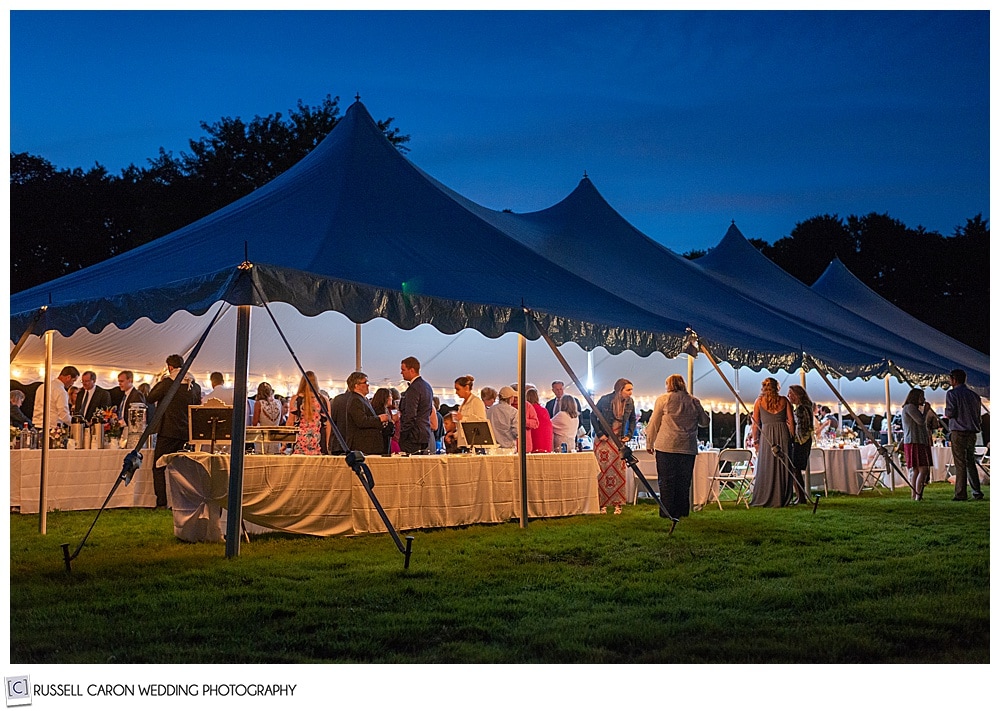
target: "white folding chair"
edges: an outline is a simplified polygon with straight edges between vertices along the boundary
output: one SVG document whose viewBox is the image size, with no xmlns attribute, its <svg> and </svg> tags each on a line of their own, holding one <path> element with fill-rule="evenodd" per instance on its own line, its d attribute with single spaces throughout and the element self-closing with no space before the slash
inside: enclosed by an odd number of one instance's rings
<svg viewBox="0 0 1000 711">
<path fill-rule="evenodd" d="M 718 464 L 715 474 L 709 478 L 709 494 L 706 505 L 716 501 L 721 511 L 723 507 L 721 499 L 724 492 L 734 493 L 736 505 L 743 503 L 748 509 L 753 480 L 752 451 L 748 449 L 724 449 L 719 454 Z"/>
<path fill-rule="evenodd" d="M 860 482 L 860 491 L 874 490 L 881 494 L 879 487 L 888 489 L 882 478 L 888 470 L 882 456 L 872 443 L 861 448 L 862 468 L 856 471 Z"/>
<path fill-rule="evenodd" d="M 822 489 L 824 496 L 828 497 L 828 483 L 825 462 L 825 456 L 823 450 L 814 448 L 810 452 L 807 468 L 808 477 L 807 479 L 810 492 L 812 492 Z"/>
</svg>

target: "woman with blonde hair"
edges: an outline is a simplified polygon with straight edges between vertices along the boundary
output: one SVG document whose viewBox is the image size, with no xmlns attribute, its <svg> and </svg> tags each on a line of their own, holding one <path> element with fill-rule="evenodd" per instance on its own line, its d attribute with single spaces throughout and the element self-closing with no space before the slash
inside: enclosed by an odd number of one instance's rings
<svg viewBox="0 0 1000 711">
<path fill-rule="evenodd" d="M 296 439 L 293 449 L 293 454 L 318 455 L 322 453 L 320 441 L 321 433 L 321 427 L 320 418 L 321 410 L 319 401 L 315 393 L 319 392 L 316 376 L 313 371 L 307 371 L 300 381 L 296 395 L 290 407 L 289 418 L 298 428 Z"/>
<path fill-rule="evenodd" d="M 751 439 L 757 452 L 753 491 L 751 506 L 781 507 L 790 503 L 792 491 L 791 478 L 791 439 L 795 429 L 792 406 L 787 398 L 780 395 L 778 381 L 769 376 L 762 381 L 761 392 L 754 404 Z"/>
<path fill-rule="evenodd" d="M 666 379 L 666 393 L 658 397 L 654 405 L 646 431 L 647 452 L 655 455 L 660 498 L 670 517 L 676 519 L 689 515 L 693 472 L 698 451 L 698 426 L 708 427 L 709 417 L 698 399 L 688 394 L 683 376 L 675 373 Z M 661 508 L 660 517 L 666 517 Z"/>
</svg>

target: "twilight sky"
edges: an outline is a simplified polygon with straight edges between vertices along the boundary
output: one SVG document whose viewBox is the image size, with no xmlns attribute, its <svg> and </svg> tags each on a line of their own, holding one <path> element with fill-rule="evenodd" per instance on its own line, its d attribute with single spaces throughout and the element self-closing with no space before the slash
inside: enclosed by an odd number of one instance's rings
<svg viewBox="0 0 1000 711">
<path fill-rule="evenodd" d="M 437 179 L 486 207 L 524 211 L 546 208 L 572 191 L 585 171 L 608 201 L 638 228 L 677 252 L 713 247 L 733 220 L 746 236 L 773 242 L 813 215 L 882 213 L 947 235 L 979 212 L 989 219 L 989 12 L 508 12 L 408 11 L 250 12 L 126 12 L 12 11 L 10 15 L 10 151 L 38 154 L 61 168 L 101 164 L 115 172 L 131 163 L 142 165 L 161 148 L 178 153 L 201 134 L 199 121 L 287 112 L 299 99 L 315 106 L 329 92 L 346 108 L 358 92 L 374 118 L 396 117 L 395 126 L 412 136 L 407 157 Z"/>
</svg>

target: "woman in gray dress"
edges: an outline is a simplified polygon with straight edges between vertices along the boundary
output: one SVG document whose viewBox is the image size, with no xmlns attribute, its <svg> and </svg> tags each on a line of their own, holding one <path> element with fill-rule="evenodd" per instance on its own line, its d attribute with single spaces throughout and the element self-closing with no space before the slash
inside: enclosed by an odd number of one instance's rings
<svg viewBox="0 0 1000 711">
<path fill-rule="evenodd" d="M 782 507 L 790 502 L 793 488 L 791 482 L 792 468 L 790 459 L 792 435 L 794 431 L 793 409 L 788 399 L 779 395 L 777 380 L 769 377 L 762 382 L 761 393 L 755 402 L 752 417 L 752 441 L 757 453 L 753 492 L 751 506 Z"/>
</svg>

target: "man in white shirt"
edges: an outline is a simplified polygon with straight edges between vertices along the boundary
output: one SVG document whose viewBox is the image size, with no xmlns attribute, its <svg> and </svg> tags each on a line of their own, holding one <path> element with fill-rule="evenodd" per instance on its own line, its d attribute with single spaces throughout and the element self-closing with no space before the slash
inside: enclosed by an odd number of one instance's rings
<svg viewBox="0 0 1000 711">
<path fill-rule="evenodd" d="M 234 391 L 233 388 L 227 388 L 224 384 L 224 377 L 221 372 L 213 372 L 209 375 L 212 386 L 212 390 L 204 397 L 205 401 L 212 398 L 218 399 L 228 406 L 233 406 Z"/>
<path fill-rule="evenodd" d="M 518 410 L 511 405 L 511 401 L 515 398 L 516 394 L 510 386 L 504 386 L 500 388 L 497 402 L 486 411 L 487 418 L 490 422 L 497 441 L 497 445 L 503 448 L 511 449 L 516 447 L 518 426 Z"/>
<path fill-rule="evenodd" d="M 65 366 L 58 377 L 51 381 L 49 388 L 49 426 L 52 427 L 60 423 L 68 426 L 72 420 L 69 406 L 68 389 L 73 386 L 80 374 L 77 368 L 73 366 Z M 41 428 L 43 424 L 43 414 L 44 406 L 43 390 L 41 386 L 36 390 L 32 422 L 35 426 Z"/>
</svg>

